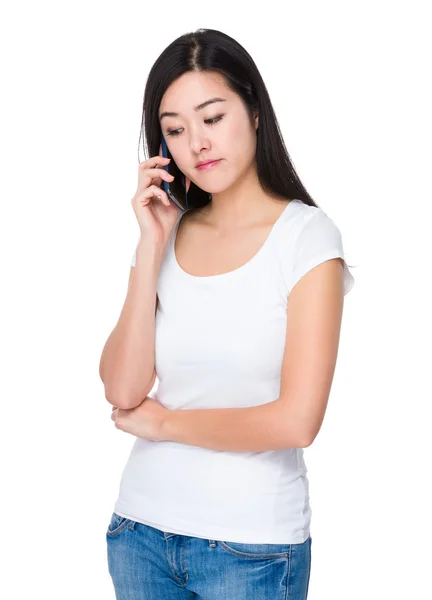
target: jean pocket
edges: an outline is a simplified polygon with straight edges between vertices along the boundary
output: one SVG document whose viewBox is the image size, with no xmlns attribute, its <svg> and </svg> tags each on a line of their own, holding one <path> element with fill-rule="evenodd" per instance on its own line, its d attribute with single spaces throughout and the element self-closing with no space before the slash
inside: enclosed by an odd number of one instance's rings
<svg viewBox="0 0 432 600">
<path fill-rule="evenodd" d="M 219 541 L 217 542 L 223 550 L 233 555 L 246 558 L 259 559 L 270 559 L 285 558 L 289 556 L 290 551 L 292 544 L 275 544 L 263 543 L 255 544 Z"/>
<path fill-rule="evenodd" d="M 111 519 L 106 532 L 107 536 L 114 537 L 124 530 L 127 525 L 132 520 L 125 517 L 123 517 L 114 512 L 113 511 Z"/>
</svg>

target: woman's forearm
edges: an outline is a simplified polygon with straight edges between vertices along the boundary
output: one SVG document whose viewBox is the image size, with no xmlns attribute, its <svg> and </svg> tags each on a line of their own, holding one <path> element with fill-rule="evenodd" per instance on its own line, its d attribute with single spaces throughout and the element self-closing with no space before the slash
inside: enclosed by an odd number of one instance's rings
<svg viewBox="0 0 432 600">
<path fill-rule="evenodd" d="M 100 374 L 105 387 L 105 396 L 110 403 L 124 409 L 138 406 L 149 392 L 154 382 L 155 321 L 157 284 L 163 253 L 163 248 L 153 246 L 140 241 L 136 250 L 136 263 L 127 294 L 118 322 L 107 340 L 102 353 L 100 364 Z"/>
</svg>

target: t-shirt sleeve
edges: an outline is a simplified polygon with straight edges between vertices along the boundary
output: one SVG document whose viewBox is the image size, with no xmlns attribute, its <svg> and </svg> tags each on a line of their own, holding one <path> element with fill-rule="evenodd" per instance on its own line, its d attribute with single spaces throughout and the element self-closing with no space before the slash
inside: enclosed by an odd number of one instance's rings
<svg viewBox="0 0 432 600">
<path fill-rule="evenodd" d="M 289 293 L 300 279 L 309 271 L 321 263 L 333 258 L 340 257 L 344 260 L 343 267 L 344 296 L 352 289 L 355 281 L 345 261 L 343 244 L 340 230 L 329 216 L 323 210 L 319 209 L 315 213 L 306 223 L 302 228 L 295 242 L 293 255 L 292 268 L 288 279 L 289 283 Z"/>
</svg>

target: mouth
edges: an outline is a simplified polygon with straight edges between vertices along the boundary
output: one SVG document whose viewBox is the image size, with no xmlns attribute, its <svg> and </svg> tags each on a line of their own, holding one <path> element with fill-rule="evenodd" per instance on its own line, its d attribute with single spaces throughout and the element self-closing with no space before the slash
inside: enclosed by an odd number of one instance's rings
<svg viewBox="0 0 432 600">
<path fill-rule="evenodd" d="M 196 167 L 197 169 L 201 170 L 210 169 L 220 163 L 221 159 L 220 159 L 213 161 L 209 161 L 205 163 L 203 163 Z"/>
</svg>

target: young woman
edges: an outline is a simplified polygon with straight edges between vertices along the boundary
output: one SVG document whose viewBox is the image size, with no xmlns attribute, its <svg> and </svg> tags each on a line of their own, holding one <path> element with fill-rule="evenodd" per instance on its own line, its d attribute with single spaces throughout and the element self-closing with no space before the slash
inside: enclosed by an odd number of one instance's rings
<svg viewBox="0 0 432 600">
<path fill-rule="evenodd" d="M 127 296 L 118 322 L 104 348 L 99 368 L 116 427 L 137 437 L 122 475 L 118 498 L 106 534 L 109 571 L 119 600 L 157 599 L 244 600 L 306 600 L 311 566 L 311 510 L 303 448 L 311 445 L 322 424 L 336 363 L 344 297 L 355 281 L 345 262 L 340 231 L 327 214 L 315 204 L 299 180 L 285 147 L 266 87 L 251 57 L 234 39 L 216 30 L 198 30 L 178 38 L 164 50 L 152 68 L 145 89 L 143 115 L 149 158 L 139 165 L 138 187 L 132 203 L 140 228 L 140 237 L 133 256 Z M 179 210 L 164 191 L 161 183 L 174 181 L 164 167 L 172 161 L 183 176 L 189 203 L 187 210 Z M 162 157 L 161 136 L 165 138 L 171 160 Z M 158 387 L 152 398 L 148 395 L 158 377 Z"/>
</svg>

